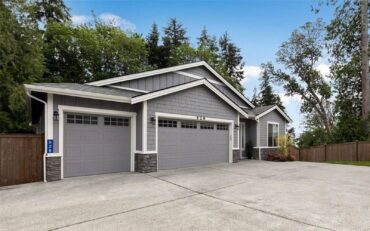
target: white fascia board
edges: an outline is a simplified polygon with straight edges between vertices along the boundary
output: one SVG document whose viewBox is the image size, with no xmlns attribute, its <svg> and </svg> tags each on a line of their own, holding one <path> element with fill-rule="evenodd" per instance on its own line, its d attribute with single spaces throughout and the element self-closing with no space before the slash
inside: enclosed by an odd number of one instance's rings
<svg viewBox="0 0 370 231">
<path fill-rule="evenodd" d="M 40 86 L 39 86 L 27 84 L 24 85 L 27 90 L 41 92 L 55 94 L 69 96 L 80 97 L 93 99 L 118 102 L 126 103 L 130 103 L 130 98 L 120 96 L 108 95 L 97 93 L 86 92 L 77 90 L 65 89 L 56 88 L 52 87 Z"/>
<path fill-rule="evenodd" d="M 141 96 L 134 97 L 131 99 L 131 103 L 134 104 L 145 101 L 162 96 L 177 92 L 183 90 L 198 86 L 204 84 L 204 80 L 196 80 L 198 81 L 189 82 L 189 83 L 173 87 L 167 89 L 161 90 L 151 93 L 146 94 Z"/>
<path fill-rule="evenodd" d="M 172 72 L 185 69 L 204 65 L 204 62 L 195 62 L 197 63 L 193 63 L 175 66 L 174 67 L 164 68 L 156 70 L 148 71 L 140 73 L 123 76 L 108 79 L 104 80 L 96 81 L 88 83 L 86 83 L 87 85 L 98 86 L 102 86 L 116 83 L 121 82 L 142 78 L 165 73 Z"/>
<path fill-rule="evenodd" d="M 201 80 L 196 81 L 185 84 L 179 86 L 166 89 L 151 93 L 146 94 L 146 95 L 134 97 L 131 99 L 131 103 L 134 104 L 149 100 L 155 98 L 166 95 L 178 92 L 182 90 L 188 89 L 194 87 L 202 85 L 206 86 L 217 95 L 232 107 L 241 114 L 247 118 L 249 117 L 248 114 L 232 101 L 228 98 L 210 83 L 206 80 L 205 79 L 201 79 Z"/>
<path fill-rule="evenodd" d="M 255 106 L 242 94 L 237 90 L 230 84 L 216 71 L 207 63 L 203 61 L 203 65 L 218 78 L 227 86 L 235 93 L 241 98 L 249 105 L 253 108 L 255 108 Z"/>
<path fill-rule="evenodd" d="M 249 115 L 237 105 L 227 97 L 211 84 L 207 81 L 205 81 L 204 85 L 205 85 L 210 89 L 217 95 L 230 105 L 232 107 L 236 110 L 241 114 L 247 118 L 249 118 Z"/>
<path fill-rule="evenodd" d="M 266 115 L 274 110 L 276 110 L 290 123 L 293 121 L 277 106 L 275 106 L 257 116 L 256 116 L 255 120 L 256 118 L 256 120 Z"/>
<path fill-rule="evenodd" d="M 148 93 L 149 91 L 132 88 L 119 86 L 112 85 L 108 85 L 108 87 L 113 88 L 125 90 L 137 92 L 144 93 Z"/>
<path fill-rule="evenodd" d="M 178 71 L 174 72 L 177 73 L 177 74 L 185 76 L 196 79 L 204 79 L 205 77 L 200 76 L 186 72 L 182 71 Z M 209 82 L 220 85 L 224 85 L 222 83 L 214 80 L 208 79 L 207 79 Z"/>
<path fill-rule="evenodd" d="M 253 108 L 255 107 L 246 97 L 237 90 L 230 84 L 207 63 L 205 61 L 201 61 L 199 62 L 193 63 L 166 68 L 134 74 L 123 76 L 97 81 L 86 83 L 86 85 L 99 86 L 103 86 L 116 83 L 121 82 L 138 79 L 170 72 L 175 72 L 194 67 L 203 66 L 205 67 L 219 79 L 223 83 L 228 87 L 243 100 L 249 105 Z"/>
</svg>

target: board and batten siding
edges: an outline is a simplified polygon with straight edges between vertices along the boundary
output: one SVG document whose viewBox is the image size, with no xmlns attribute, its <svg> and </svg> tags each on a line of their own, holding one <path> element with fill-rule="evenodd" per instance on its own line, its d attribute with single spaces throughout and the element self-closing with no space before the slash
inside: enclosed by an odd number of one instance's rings
<svg viewBox="0 0 370 231">
<path fill-rule="evenodd" d="M 132 105 L 123 103 L 115 102 L 100 100 L 89 99 L 77 97 L 66 96 L 58 95 L 54 95 L 53 100 L 53 111 L 58 111 L 58 105 L 63 105 L 81 107 L 101 109 L 112 110 L 122 111 L 137 112 L 138 105 Z M 54 148 L 54 152 L 57 153 L 59 152 L 59 121 L 53 121 L 53 126 Z M 141 134 L 141 131 L 137 131 L 137 133 Z"/>
<path fill-rule="evenodd" d="M 154 91 L 193 81 L 197 80 L 197 79 L 182 75 L 175 72 L 169 72 L 171 73 L 162 74 L 148 77 L 134 80 L 127 81 L 115 84 L 113 85 L 118 86 L 132 88 L 141 90 L 150 91 Z M 219 84 L 212 83 L 215 87 L 237 104 L 243 106 L 250 108 L 250 106 L 230 89 L 225 85 L 215 76 L 208 70 L 204 67 L 193 67 L 195 68 L 190 68 L 182 70 L 182 72 L 186 72 L 192 74 L 215 81 L 219 82 Z"/>
<path fill-rule="evenodd" d="M 268 126 L 268 122 L 280 123 L 279 124 L 279 135 L 281 135 L 285 134 L 285 127 L 286 121 L 282 115 L 278 112 L 275 110 L 271 112 L 264 116 L 259 119 L 260 133 L 260 145 L 261 147 L 265 147 L 268 146 L 268 130 L 267 132 Z"/>
<path fill-rule="evenodd" d="M 232 120 L 237 124 L 238 112 L 236 111 L 216 95 L 207 88 L 203 86 L 199 86 L 165 96 L 154 99 L 148 101 L 148 131 L 147 129 L 148 138 L 147 142 L 148 148 L 151 151 L 156 149 L 156 137 L 155 125 L 150 122 L 151 117 L 155 117 L 155 112 L 157 112 L 195 116 L 203 116 L 213 118 Z M 237 147 L 237 130 L 234 128 L 234 147 Z"/>
</svg>

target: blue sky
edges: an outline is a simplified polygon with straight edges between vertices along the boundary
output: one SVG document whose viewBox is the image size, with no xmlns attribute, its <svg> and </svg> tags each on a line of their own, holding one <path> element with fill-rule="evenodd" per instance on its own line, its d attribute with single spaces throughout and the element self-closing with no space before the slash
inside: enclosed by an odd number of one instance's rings
<svg viewBox="0 0 370 231">
<path fill-rule="evenodd" d="M 308 21 L 314 21 L 318 16 L 327 21 L 332 17 L 333 9 L 329 7 L 323 7 L 319 14 L 314 14 L 311 10 L 311 5 L 317 5 L 318 0 L 254 0 L 234 1 L 218 0 L 196 1 L 189 0 L 183 1 L 178 0 L 172 1 L 129 1 L 67 0 L 66 5 L 70 7 L 73 20 L 76 24 L 91 21 L 92 11 L 103 20 L 113 20 L 119 26 L 126 30 L 131 30 L 147 36 L 151 26 L 154 21 L 162 28 L 167 24 L 169 18 L 175 17 L 183 23 L 187 30 L 192 43 L 196 45 L 196 39 L 199 35 L 202 28 L 206 26 L 210 34 L 218 37 L 226 31 L 241 50 L 246 66 L 246 77 L 242 84 L 246 89 L 244 93 L 249 99 L 253 93 L 253 89 L 259 85 L 259 64 L 269 61 L 275 61 L 275 54 L 282 42 L 288 39 L 292 31 Z M 299 134 L 304 129 L 303 118 L 299 111 L 300 103 L 300 98 L 296 96 L 286 97 L 280 87 L 275 86 L 274 90 L 281 95 L 288 113 L 294 120 L 293 125 Z M 323 60 L 319 64 L 317 68 L 325 74 L 328 70 L 327 62 Z"/>
</svg>

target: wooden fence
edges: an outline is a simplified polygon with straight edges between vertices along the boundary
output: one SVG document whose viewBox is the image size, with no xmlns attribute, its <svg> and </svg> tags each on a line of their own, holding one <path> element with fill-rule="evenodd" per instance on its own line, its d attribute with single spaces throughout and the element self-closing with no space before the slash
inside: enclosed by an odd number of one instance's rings
<svg viewBox="0 0 370 231">
<path fill-rule="evenodd" d="M 0 186 L 12 185 L 31 182 L 42 181 L 43 177 L 43 163 L 44 141 L 43 135 L 16 134 L 16 135 L 0 135 Z"/>
<path fill-rule="evenodd" d="M 297 160 L 304 161 L 314 162 L 337 161 L 370 161 L 370 142 L 363 141 L 357 142 L 323 145 L 298 149 L 290 146 L 290 153 L 294 154 Z"/>
</svg>

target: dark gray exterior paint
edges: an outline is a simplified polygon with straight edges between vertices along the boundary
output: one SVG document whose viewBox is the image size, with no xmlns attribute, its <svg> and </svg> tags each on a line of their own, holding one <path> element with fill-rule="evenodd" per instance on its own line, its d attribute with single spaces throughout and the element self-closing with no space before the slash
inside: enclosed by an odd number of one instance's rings
<svg viewBox="0 0 370 231">
<path fill-rule="evenodd" d="M 171 128 L 159 127 L 158 154 L 158 161 L 159 169 L 166 169 L 195 166 L 211 164 L 223 162 L 228 162 L 229 156 L 229 143 L 228 138 L 229 130 L 218 130 L 214 129 L 212 130 L 200 129 L 198 124 L 197 129 L 181 128 L 180 123 L 178 123 L 178 128 Z"/>
<path fill-rule="evenodd" d="M 253 146 L 257 146 L 257 122 L 253 120 L 245 120 L 246 126 L 246 142 L 251 141 L 252 141 L 253 145 Z"/>
<path fill-rule="evenodd" d="M 286 121 L 282 115 L 278 112 L 275 110 L 271 112 L 264 116 L 259 119 L 260 133 L 260 146 L 263 147 L 268 146 L 268 140 L 267 125 L 268 121 L 273 122 L 279 123 L 279 135 L 284 135 L 285 133 L 285 127 Z"/>
<path fill-rule="evenodd" d="M 155 112 L 159 112 L 195 116 L 203 116 L 213 118 L 232 120 L 236 123 L 238 113 L 231 107 L 206 87 L 202 86 L 199 86 L 161 97 L 148 101 L 148 146 L 148 150 L 156 150 L 155 143 L 156 142 L 155 135 L 155 125 L 150 122 L 150 118 L 155 116 Z M 234 128 L 234 144 L 237 145 L 237 130 Z"/>
</svg>

